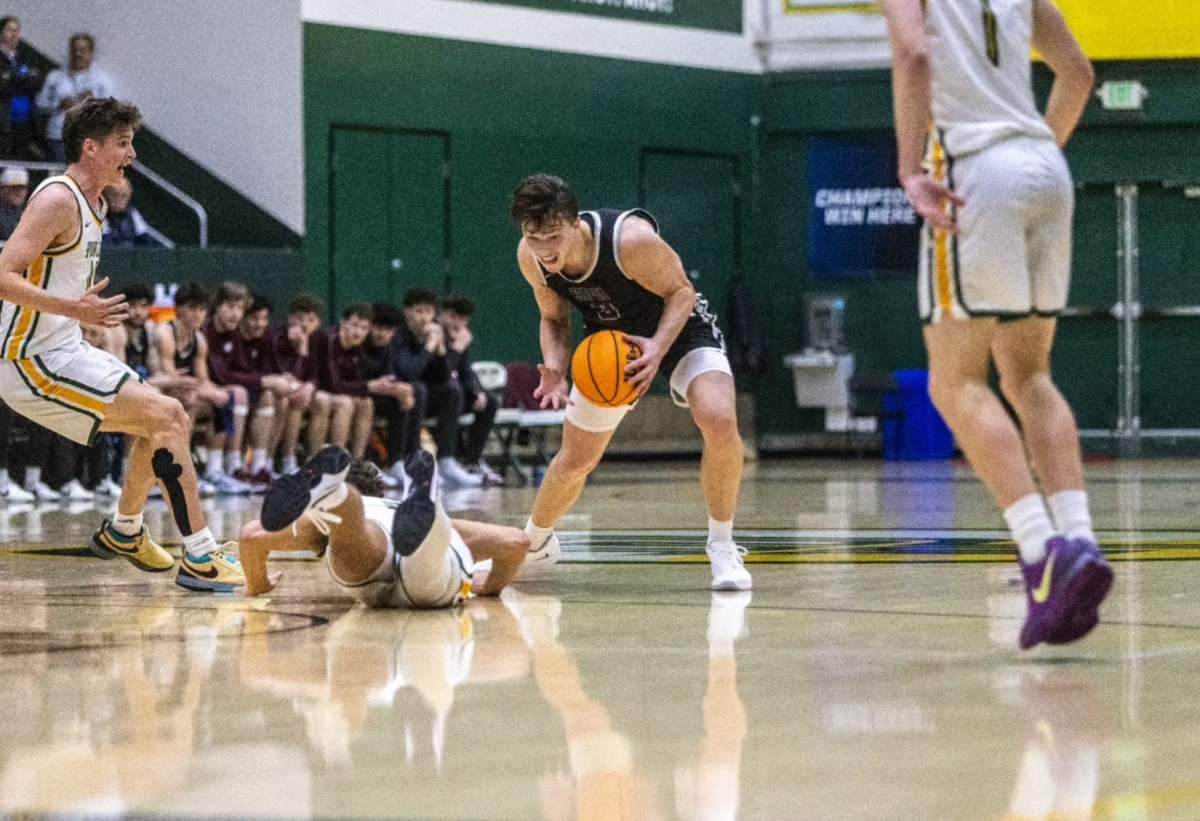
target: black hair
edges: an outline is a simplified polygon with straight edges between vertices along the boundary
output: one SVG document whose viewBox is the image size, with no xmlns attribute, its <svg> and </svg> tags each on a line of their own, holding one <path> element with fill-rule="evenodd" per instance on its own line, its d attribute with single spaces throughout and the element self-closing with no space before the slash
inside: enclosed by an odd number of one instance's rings
<svg viewBox="0 0 1200 821">
<path fill-rule="evenodd" d="M 189 282 L 179 287 L 174 295 L 175 306 L 203 306 L 208 309 L 212 298 L 208 289 L 196 282 Z"/>
<path fill-rule="evenodd" d="M 372 305 L 373 315 L 372 323 L 380 327 L 392 329 L 398 328 L 404 321 L 404 316 L 402 311 L 393 305 L 386 303 L 375 303 Z"/>
<path fill-rule="evenodd" d="M 437 306 L 437 298 L 434 292 L 426 288 L 419 287 L 408 290 L 404 298 L 403 304 L 405 308 L 421 305 Z"/>
<path fill-rule="evenodd" d="M 441 305 L 442 309 L 449 312 L 468 319 L 474 315 L 475 307 L 475 303 L 472 298 L 463 294 L 455 293 L 451 293 L 444 297 Z"/>
<path fill-rule="evenodd" d="M 132 303 L 138 301 L 153 302 L 153 293 L 148 286 L 140 283 L 134 283 L 126 286 L 122 290 L 127 302 Z"/>
<path fill-rule="evenodd" d="M 341 314 L 341 319 L 347 319 L 351 317 L 357 317 L 371 322 L 374 316 L 371 304 L 366 302 L 355 302 L 346 307 Z"/>
<path fill-rule="evenodd" d="M 258 294 L 253 294 L 248 311 L 249 315 L 265 309 L 270 313 L 273 311 L 273 302 L 265 296 Z"/>
</svg>

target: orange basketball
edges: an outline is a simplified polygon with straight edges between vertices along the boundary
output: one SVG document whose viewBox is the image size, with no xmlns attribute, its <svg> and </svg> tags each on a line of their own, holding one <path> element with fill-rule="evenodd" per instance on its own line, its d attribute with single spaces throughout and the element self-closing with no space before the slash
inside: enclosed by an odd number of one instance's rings
<svg viewBox="0 0 1200 821">
<path fill-rule="evenodd" d="M 615 407 L 629 404 L 638 398 L 635 389 L 626 382 L 624 370 L 627 364 L 641 356 L 640 348 L 626 340 L 623 334 L 608 329 L 593 334 L 583 339 L 573 354 L 571 368 L 574 384 L 583 396 L 598 406 Z"/>
</svg>

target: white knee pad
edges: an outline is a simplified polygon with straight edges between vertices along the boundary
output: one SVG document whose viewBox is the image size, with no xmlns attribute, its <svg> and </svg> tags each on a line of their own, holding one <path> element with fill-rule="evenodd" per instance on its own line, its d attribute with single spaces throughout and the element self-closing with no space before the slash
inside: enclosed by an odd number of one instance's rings
<svg viewBox="0 0 1200 821">
<path fill-rule="evenodd" d="M 670 388 L 672 399 L 677 406 L 688 407 L 687 390 L 693 380 L 705 372 L 717 371 L 732 375 L 732 370 L 727 356 L 722 349 L 705 347 L 695 349 L 686 354 L 676 366 L 670 377 Z"/>
<path fill-rule="evenodd" d="M 616 407 L 608 407 L 595 404 L 582 395 L 577 387 L 573 387 L 570 396 L 573 404 L 568 406 L 565 418 L 578 428 L 590 432 L 607 432 L 615 429 L 635 405 L 636 401 L 628 405 Z"/>
</svg>

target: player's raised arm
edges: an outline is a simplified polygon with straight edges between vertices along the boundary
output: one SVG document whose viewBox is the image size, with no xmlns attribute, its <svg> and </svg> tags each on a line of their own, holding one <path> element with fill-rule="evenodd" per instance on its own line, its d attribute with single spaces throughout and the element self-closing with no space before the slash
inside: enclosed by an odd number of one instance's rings
<svg viewBox="0 0 1200 821">
<path fill-rule="evenodd" d="M 79 231 L 79 206 L 73 193 L 65 185 L 49 185 L 31 199 L 15 231 L 0 253 L 0 299 L 43 312 L 76 319 L 86 324 L 108 327 L 117 326 L 128 316 L 123 294 L 103 299 L 99 295 L 108 281 L 102 279 L 78 298 L 69 298 L 56 295 L 27 281 L 23 274 L 45 250 L 70 241 Z"/>
<path fill-rule="evenodd" d="M 534 396 L 541 399 L 542 407 L 564 408 L 569 402 L 569 387 L 567 378 L 573 343 L 570 320 L 570 307 L 566 300 L 547 287 L 533 255 L 523 239 L 518 246 L 518 262 L 522 274 L 533 290 L 540 314 L 539 338 L 543 361 L 539 368 L 543 379 Z"/>
<path fill-rule="evenodd" d="M 1032 43 L 1055 75 L 1045 114 L 1046 121 L 1054 132 L 1057 144 L 1061 147 L 1065 145 L 1076 126 L 1090 97 L 1094 82 L 1094 68 L 1073 35 L 1061 13 L 1051 0 L 1033 0 L 1033 20 Z"/>
<path fill-rule="evenodd" d="M 937 228 L 955 231 L 954 218 L 942 208 L 946 199 L 961 205 L 962 201 L 948 187 L 925 172 L 922 167 L 923 152 L 931 119 L 932 70 L 929 59 L 920 0 L 877 0 L 887 21 L 892 54 L 892 73 L 893 99 L 898 156 L 898 178 L 912 205 L 919 215 Z"/>
<path fill-rule="evenodd" d="M 678 255 L 657 233 L 649 223 L 637 217 L 630 217 L 625 222 L 621 231 L 618 252 L 622 267 L 626 274 L 640 285 L 663 299 L 663 311 L 654 337 L 646 338 L 625 334 L 626 338 L 638 345 L 642 351 L 642 356 L 628 364 L 626 370 L 628 382 L 641 394 L 645 393 L 658 371 L 663 358 L 677 337 L 695 308 L 697 292 L 686 275 Z"/>
</svg>

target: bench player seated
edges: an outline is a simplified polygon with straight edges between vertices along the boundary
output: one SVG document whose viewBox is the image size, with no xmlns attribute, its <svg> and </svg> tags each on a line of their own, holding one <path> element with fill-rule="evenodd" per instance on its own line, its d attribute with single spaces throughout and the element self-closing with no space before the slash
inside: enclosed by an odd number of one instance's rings
<svg viewBox="0 0 1200 821">
<path fill-rule="evenodd" d="M 405 498 L 398 503 L 382 498 L 383 488 L 373 467 L 339 447 L 325 447 L 300 470 L 276 480 L 265 497 L 260 521 L 252 521 L 241 530 L 240 555 L 247 581 L 245 591 L 250 597 L 273 591 L 282 573 L 268 573 L 267 558 L 270 552 L 307 550 L 326 555 L 331 576 L 347 594 L 371 608 L 434 608 L 454 606 L 470 595 L 497 596 L 518 571 L 529 549 L 529 539 L 521 529 L 450 519 L 437 499 L 437 471 L 433 456 L 420 449 L 404 465 L 411 484 Z M 475 569 L 475 562 L 492 561 L 491 569 Z"/>
</svg>

